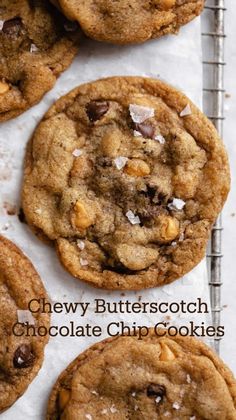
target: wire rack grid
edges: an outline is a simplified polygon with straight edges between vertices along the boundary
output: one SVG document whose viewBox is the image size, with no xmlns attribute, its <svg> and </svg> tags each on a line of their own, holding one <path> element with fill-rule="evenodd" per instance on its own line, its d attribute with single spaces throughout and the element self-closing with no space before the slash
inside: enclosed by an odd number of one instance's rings
<svg viewBox="0 0 236 420">
<path fill-rule="evenodd" d="M 223 137 L 224 111 L 224 99 L 225 95 L 224 84 L 224 68 L 226 64 L 224 58 L 225 36 L 225 13 L 226 9 L 224 0 L 215 0 L 213 1 L 206 1 L 205 6 L 205 25 L 202 32 L 203 48 L 203 79 L 204 83 L 203 92 L 203 107 L 204 111 L 212 121 L 221 137 Z M 223 254 L 222 253 L 222 232 L 223 228 L 222 221 L 222 216 L 220 216 L 213 227 L 208 251 L 209 281 L 211 303 L 212 317 L 213 324 L 216 328 L 220 325 L 221 315 L 221 290 L 222 282 L 221 267 Z M 220 351 L 220 338 L 214 337 L 214 346 L 217 353 Z"/>
</svg>

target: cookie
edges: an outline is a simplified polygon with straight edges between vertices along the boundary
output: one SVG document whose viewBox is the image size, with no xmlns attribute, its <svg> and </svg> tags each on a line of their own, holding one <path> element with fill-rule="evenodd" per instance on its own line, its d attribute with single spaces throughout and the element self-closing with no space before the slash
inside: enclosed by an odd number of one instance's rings
<svg viewBox="0 0 236 420">
<path fill-rule="evenodd" d="M 212 225 L 223 205 L 229 189 L 229 169 L 227 156 L 223 145 L 213 125 L 190 101 L 185 95 L 161 81 L 138 77 L 114 77 L 82 85 L 57 101 L 47 113 L 33 135 L 27 150 L 22 198 L 25 215 L 28 223 L 40 237 L 47 238 L 54 242 L 61 262 L 72 275 L 95 286 L 110 289 L 140 289 L 166 284 L 184 275 L 196 265 L 204 256 Z"/>
<path fill-rule="evenodd" d="M 177 34 L 180 28 L 200 14 L 204 5 L 204 0 L 128 0 L 120 0 L 116 1 L 112 0 L 52 0 L 64 13 L 70 19 L 74 21 L 78 21 L 85 33 L 90 37 L 100 41 L 110 42 L 116 44 L 140 43 L 153 38 L 158 38 L 167 34 Z"/>
<path fill-rule="evenodd" d="M 39 276 L 28 259 L 13 243 L 1 236 L 0 237 L 0 334 L 1 338 L 0 343 L 0 412 L 4 411 L 14 403 L 25 391 L 37 374 L 42 364 L 44 355 L 44 348 L 48 340 L 47 336 L 27 337 L 24 333 L 24 328 L 22 324 L 16 325 L 14 324 L 27 322 L 31 325 L 46 327 L 48 328 L 50 319 L 48 314 L 43 314 L 39 312 L 34 315 L 28 311 L 28 302 L 32 299 L 48 298 Z"/>
<path fill-rule="evenodd" d="M 4 0 L 0 0 L 0 54 L 1 58 L 0 63 L 0 122 L 10 119 L 17 116 L 35 104 L 39 102 L 43 95 L 53 87 L 57 78 L 71 63 L 78 49 L 79 32 L 77 26 L 68 21 L 51 5 L 45 0 L 18 0 L 12 1 Z"/>
<path fill-rule="evenodd" d="M 229 370 L 213 351 L 200 341 L 194 338 L 175 336 L 158 337 L 151 329 L 148 336 L 141 341 L 134 337 L 120 337 L 106 340 L 97 344 L 78 356 L 59 377 L 50 395 L 46 420 L 55 420 L 59 419 L 68 420 L 74 419 L 81 420 L 115 419 L 119 420 L 128 419 L 153 420 L 157 419 L 186 420 L 217 420 L 236 419 L 236 382 L 232 374 Z M 162 335 L 165 331 L 159 331 Z"/>
</svg>

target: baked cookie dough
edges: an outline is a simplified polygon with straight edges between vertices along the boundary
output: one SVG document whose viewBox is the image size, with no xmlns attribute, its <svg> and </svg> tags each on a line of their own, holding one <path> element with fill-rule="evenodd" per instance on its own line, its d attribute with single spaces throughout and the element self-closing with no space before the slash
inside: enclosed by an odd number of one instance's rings
<svg viewBox="0 0 236 420">
<path fill-rule="evenodd" d="M 44 348 L 48 340 L 48 337 L 27 337 L 22 334 L 24 326 L 20 325 L 14 327 L 15 336 L 13 333 L 13 327 L 17 322 L 22 323 L 27 322 L 31 325 L 48 327 L 50 319 L 48 314 L 37 313 L 33 316 L 27 309 L 29 300 L 37 298 L 47 298 L 46 293 L 42 283 L 36 271 L 28 259 L 13 243 L 1 236 L 0 237 L 0 338 L 0 413 L 9 407 L 23 394 L 38 372 L 42 364 L 44 355 Z"/>
<path fill-rule="evenodd" d="M 229 370 L 213 351 L 197 339 L 188 337 L 157 337 L 151 329 L 148 336 L 142 342 L 133 337 L 120 337 L 103 341 L 93 346 L 75 359 L 59 377 L 52 391 L 48 405 L 47 420 L 87 420 L 113 419 L 166 420 L 236 420 L 236 382 L 232 374 Z"/>
<path fill-rule="evenodd" d="M 24 212 L 28 223 L 40 237 L 47 238 L 54 242 L 61 262 L 72 275 L 95 286 L 110 289 L 139 289 L 162 285 L 182 276 L 194 267 L 203 258 L 212 225 L 221 209 L 229 190 L 229 169 L 227 156 L 223 145 L 213 125 L 190 101 L 185 95 L 159 80 L 136 77 L 113 77 L 80 86 L 57 101 L 47 113 L 36 130 L 29 144 L 26 156 L 22 199 Z"/>
<path fill-rule="evenodd" d="M 43 95 L 52 88 L 55 83 L 57 78 L 71 63 L 78 49 L 79 31 L 75 24 L 68 21 L 51 5 L 45 0 L 0 0 L 0 113 L 0 122 L 13 118 L 40 101 Z"/>
<path fill-rule="evenodd" d="M 67 17 L 73 21 L 78 21 L 85 33 L 90 37 L 100 41 L 104 41 L 119 44 L 138 43 L 143 42 L 151 38 L 158 38 L 164 35 L 172 33 L 178 33 L 180 27 L 186 24 L 200 14 L 204 5 L 204 0 L 112 0 L 52 0 L 52 3 L 58 6 L 64 13 Z"/>
</svg>

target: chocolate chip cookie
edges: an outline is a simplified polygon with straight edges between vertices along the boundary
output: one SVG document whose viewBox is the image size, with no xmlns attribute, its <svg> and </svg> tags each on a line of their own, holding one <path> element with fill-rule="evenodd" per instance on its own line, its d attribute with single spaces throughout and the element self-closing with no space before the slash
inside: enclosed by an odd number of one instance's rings
<svg viewBox="0 0 236 420">
<path fill-rule="evenodd" d="M 43 95 L 52 88 L 61 72 L 65 70 L 70 64 L 78 49 L 79 32 L 75 25 L 67 21 L 47 0 L 16 0 L 12 1 L 4 0 L 0 0 L 0 118 L 0 122 L 17 116 L 33 105 L 40 101 Z"/>
<path fill-rule="evenodd" d="M 80 86 L 57 101 L 44 117 L 35 132 L 27 150 L 22 198 L 25 215 L 28 223 L 40 237 L 47 238 L 54 242 L 61 262 L 72 275 L 95 286 L 110 289 L 139 289 L 162 285 L 182 276 L 194 267 L 203 258 L 211 227 L 223 205 L 229 190 L 229 169 L 227 156 L 223 145 L 213 125 L 190 101 L 185 95 L 159 80 L 136 77 L 113 77 Z"/>
<path fill-rule="evenodd" d="M 74 419 L 81 420 L 115 419 L 120 420 L 126 419 L 153 420 L 157 419 L 186 420 L 211 420 L 236 419 L 236 382 L 232 374 L 229 370 L 213 351 L 197 339 L 188 337 L 158 337 L 151 329 L 148 336 L 142 342 L 133 337 L 120 337 L 103 341 L 93 346 L 75 359 L 59 377 L 52 391 L 48 405 L 47 420 L 55 420 L 59 419 L 68 420 Z M 165 332 L 159 331 L 160 335 Z"/>
<path fill-rule="evenodd" d="M 123 44 L 143 42 L 151 38 L 158 38 L 164 35 L 172 33 L 178 33 L 180 27 L 186 24 L 200 14 L 204 5 L 204 0 L 111 0 L 52 0 L 64 13 L 71 20 L 78 21 L 85 33 L 90 37 L 100 41 L 105 41 L 117 44 Z"/>
<path fill-rule="evenodd" d="M 46 327 L 49 327 L 49 315 L 40 313 L 33 314 L 27 310 L 29 300 L 37 298 L 46 298 L 46 292 L 38 275 L 34 268 L 26 256 L 10 241 L 0 236 L 0 341 L 0 413 L 9 407 L 23 394 L 38 372 L 43 362 L 44 348 L 48 340 L 46 336 L 27 337 L 24 333 L 24 324 Z"/>
</svg>

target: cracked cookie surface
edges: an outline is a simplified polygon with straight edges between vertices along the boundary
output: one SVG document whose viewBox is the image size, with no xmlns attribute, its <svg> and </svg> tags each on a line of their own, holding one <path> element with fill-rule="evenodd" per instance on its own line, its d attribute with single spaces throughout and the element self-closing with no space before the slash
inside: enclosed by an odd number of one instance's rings
<svg viewBox="0 0 236 420">
<path fill-rule="evenodd" d="M 4 0 L 0 0 L 0 117 L 0 122 L 13 118 L 17 116 L 38 102 L 39 102 L 43 95 L 52 88 L 55 83 L 57 78 L 71 63 L 78 49 L 79 32 L 75 25 L 68 21 L 51 5 L 45 0 L 16 0 L 12 1 Z"/>
<path fill-rule="evenodd" d="M 210 348 L 196 339 L 188 337 L 157 337 L 151 329 L 149 335 L 141 341 L 133 337 L 120 337 L 112 339 L 108 339 L 93 346 L 75 359 L 59 377 L 52 391 L 48 405 L 47 420 L 61 419 L 66 420 L 99 420 L 105 418 L 121 420 L 127 419 L 144 420 L 156 419 L 187 420 L 236 420 L 236 382 L 231 372 Z"/>
<path fill-rule="evenodd" d="M 26 157 L 22 201 L 27 221 L 37 234 L 54 242 L 61 262 L 72 275 L 95 286 L 111 289 L 139 289 L 162 285 L 182 276 L 190 270 L 203 258 L 211 227 L 223 205 L 229 189 L 229 167 L 225 149 L 212 124 L 190 101 L 185 95 L 161 81 L 136 77 L 114 77 L 80 86 L 56 102 L 38 126 L 28 146 Z"/>
<path fill-rule="evenodd" d="M 22 325 L 14 326 L 15 336 L 13 333 L 13 327 L 16 323 L 29 322 L 29 325 L 48 327 L 50 318 L 48 314 L 37 313 L 33 315 L 28 310 L 28 302 L 32 299 L 39 298 L 47 298 L 46 292 L 41 281 L 39 276 L 26 256 L 11 242 L 0 235 L 0 334 L 1 338 L 0 343 L 0 413 L 9 407 L 23 394 L 38 372 L 43 362 L 44 348 L 48 340 L 48 336 L 42 337 L 38 336 L 34 337 L 28 337 L 22 335 L 23 329 Z"/>
<path fill-rule="evenodd" d="M 180 27 L 186 24 L 200 14 L 204 5 L 204 0 L 120 0 L 54 0 L 50 0 L 60 8 L 69 19 L 78 21 L 85 33 L 90 37 L 100 41 L 105 41 L 117 44 L 123 44 L 143 42 L 151 38 L 157 38 L 170 33 L 177 33 Z"/>
</svg>

